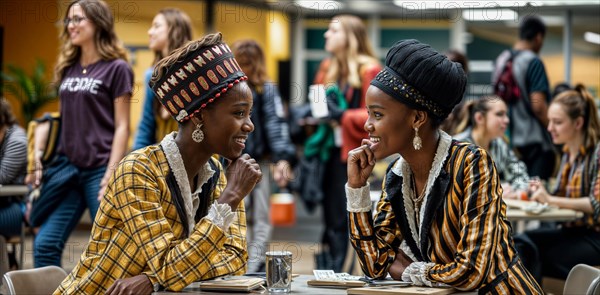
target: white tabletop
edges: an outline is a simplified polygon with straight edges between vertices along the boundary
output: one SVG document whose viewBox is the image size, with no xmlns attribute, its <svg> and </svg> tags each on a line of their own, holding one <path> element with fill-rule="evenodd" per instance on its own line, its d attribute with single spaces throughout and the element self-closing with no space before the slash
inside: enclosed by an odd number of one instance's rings
<svg viewBox="0 0 600 295">
<path fill-rule="evenodd" d="M 24 185 L 0 185 L 0 196 L 13 196 L 26 195 L 29 191 L 29 190 L 28 186 Z"/>
</svg>

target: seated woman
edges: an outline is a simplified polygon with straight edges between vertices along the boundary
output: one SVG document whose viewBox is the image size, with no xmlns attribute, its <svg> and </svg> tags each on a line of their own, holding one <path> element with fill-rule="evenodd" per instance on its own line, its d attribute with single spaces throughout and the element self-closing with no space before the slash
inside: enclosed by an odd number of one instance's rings
<svg viewBox="0 0 600 295">
<path fill-rule="evenodd" d="M 221 33 L 215 33 L 190 43 L 174 52 L 156 65 L 150 84 L 157 97 L 179 123 L 179 131 L 167 135 L 160 143 L 133 152 L 122 160 L 111 178 L 94 223 L 89 243 L 76 266 L 54 294 L 88 294 L 97 293 L 116 294 L 150 294 L 153 288 L 179 291 L 194 281 L 213 278 L 229 274 L 244 274 L 247 262 L 246 229 L 243 198 L 250 193 L 262 175 L 257 162 L 242 152 L 248 135 L 255 128 L 249 117 L 253 102 L 251 92 L 245 82 L 247 78 L 236 62 L 228 46 L 222 42 Z M 219 162 L 210 157 L 216 153 L 232 161 L 225 174 Z"/>
<path fill-rule="evenodd" d="M 558 228 L 532 230 L 518 237 L 518 241 L 525 240 L 524 244 L 519 243 L 519 250 L 527 267 L 539 282 L 544 275 L 565 280 L 570 270 L 577 264 L 600 265 L 600 124 L 597 112 L 597 107 L 591 94 L 585 90 L 584 86 L 578 85 L 575 90 L 567 90 L 555 97 L 548 109 L 549 124 L 548 129 L 554 143 L 563 145 L 563 155 L 554 187 L 549 192 L 538 182 L 532 182 L 530 186 L 532 200 L 561 208 L 566 208 L 583 212 L 583 217 L 575 221 L 564 223 Z"/>
<path fill-rule="evenodd" d="M 12 112 L 12 109 L 6 98 L 0 97 L 0 185 L 22 184 L 26 173 L 27 155 L 27 141 L 25 131 L 17 123 L 17 121 Z M 21 206 L 22 201 L 21 196 L 2 196 L 0 199 L 0 235 L 6 238 L 19 235 L 21 232 L 23 217 Z M 8 257 L 10 270 L 18 268 L 14 252 L 10 252 Z M 0 266 L 0 275 L 3 270 Z M 0 257 L 0 259 L 6 259 L 6 257 Z"/>
<path fill-rule="evenodd" d="M 466 77 L 461 66 L 451 61 L 428 46 L 415 40 L 404 40 L 395 44 L 387 54 L 385 67 L 372 82 L 366 97 L 369 116 L 365 126 L 370 138 L 363 140 L 363 145 L 351 151 L 348 159 L 347 208 L 349 215 L 350 240 L 358 255 L 364 274 L 374 278 L 383 278 L 389 273 L 393 278 L 429 286 L 444 284 L 462 290 L 479 290 L 480 294 L 495 293 L 540 294 L 542 290 L 522 264 L 514 249 L 510 227 L 505 215 L 506 207 L 501 198 L 502 190 L 494 163 L 485 150 L 472 144 L 457 142 L 439 128 L 440 124 L 462 98 L 466 83 Z M 372 215 L 368 179 L 377 159 L 381 159 L 399 152 L 400 158 L 391 164 L 388 170 L 374 221 Z"/>
<path fill-rule="evenodd" d="M 486 96 L 466 103 L 461 112 L 458 126 L 457 127 L 458 134 L 453 137 L 457 140 L 473 143 L 485 149 L 490 155 L 496 166 L 497 172 L 502 183 L 503 193 L 503 197 L 513 199 L 518 198 L 527 191 L 529 178 L 525 164 L 517 158 L 506 142 L 502 138 L 509 123 L 509 119 L 507 115 L 507 106 L 501 98 L 496 96 Z"/>
</svg>

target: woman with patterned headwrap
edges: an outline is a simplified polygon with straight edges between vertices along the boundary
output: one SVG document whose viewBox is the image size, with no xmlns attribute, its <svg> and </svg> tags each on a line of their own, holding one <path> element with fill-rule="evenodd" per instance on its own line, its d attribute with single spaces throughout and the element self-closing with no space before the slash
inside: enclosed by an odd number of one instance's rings
<svg viewBox="0 0 600 295">
<path fill-rule="evenodd" d="M 217 33 L 189 43 L 156 64 L 150 85 L 161 103 L 179 123 L 179 131 L 169 134 L 158 144 L 134 151 L 122 160 L 111 178 L 94 224 L 90 241 L 76 266 L 54 294 L 149 294 L 154 290 L 164 289 L 178 291 L 193 282 L 231 274 L 245 274 L 247 261 L 246 226 L 243 200 L 260 180 L 262 175 L 257 162 L 246 154 L 242 155 L 248 134 L 254 130 L 250 115 L 253 102 L 251 93 L 246 82 L 247 78 L 234 58 L 228 46 L 222 42 L 221 34 Z M 226 172 L 214 154 L 230 159 L 231 163 Z"/>
</svg>

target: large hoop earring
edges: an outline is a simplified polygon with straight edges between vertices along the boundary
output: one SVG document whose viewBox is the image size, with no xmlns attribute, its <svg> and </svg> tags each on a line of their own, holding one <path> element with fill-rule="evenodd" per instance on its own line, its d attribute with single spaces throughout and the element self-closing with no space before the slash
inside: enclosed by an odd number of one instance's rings
<svg viewBox="0 0 600 295">
<path fill-rule="evenodd" d="M 415 135 L 413 139 L 413 148 L 418 151 L 419 150 L 422 148 L 422 139 L 419 137 L 418 132 L 418 127 L 416 127 L 414 128 L 415 132 Z"/>
<path fill-rule="evenodd" d="M 204 134 L 202 130 L 201 129 L 203 125 L 204 124 L 197 124 L 195 129 L 192 134 L 192 138 L 195 142 L 199 143 L 203 141 L 204 138 Z"/>
</svg>

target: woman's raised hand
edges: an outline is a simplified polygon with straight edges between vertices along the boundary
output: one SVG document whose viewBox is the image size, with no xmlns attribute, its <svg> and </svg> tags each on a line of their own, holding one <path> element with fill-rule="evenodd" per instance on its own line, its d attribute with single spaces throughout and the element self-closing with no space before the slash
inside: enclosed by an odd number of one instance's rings
<svg viewBox="0 0 600 295">
<path fill-rule="evenodd" d="M 367 139 L 363 139 L 361 146 L 352 150 L 348 154 L 348 162 L 347 166 L 348 180 L 348 186 L 352 188 L 360 188 L 366 185 L 368 179 L 375 165 L 376 160 L 373 152 L 370 147 L 373 143 Z"/>
<path fill-rule="evenodd" d="M 231 210 L 235 210 L 243 198 L 249 194 L 257 183 L 261 181 L 262 175 L 259 165 L 256 160 L 252 158 L 247 154 L 244 154 L 232 162 L 227 169 L 226 175 L 227 179 L 227 186 L 224 191 L 222 198 L 219 198 L 220 203 L 227 203 L 231 206 Z"/>
</svg>

